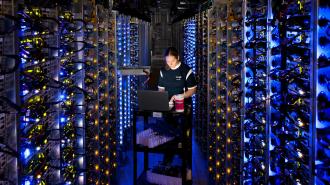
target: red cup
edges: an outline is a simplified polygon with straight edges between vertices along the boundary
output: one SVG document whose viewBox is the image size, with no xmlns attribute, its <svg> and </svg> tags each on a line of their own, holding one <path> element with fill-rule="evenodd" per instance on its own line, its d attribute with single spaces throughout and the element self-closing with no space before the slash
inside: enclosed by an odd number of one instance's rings
<svg viewBox="0 0 330 185">
<path fill-rule="evenodd" d="M 176 95 L 175 98 L 175 108 L 176 112 L 184 112 L 184 96 L 180 94 L 181 95 Z"/>
</svg>

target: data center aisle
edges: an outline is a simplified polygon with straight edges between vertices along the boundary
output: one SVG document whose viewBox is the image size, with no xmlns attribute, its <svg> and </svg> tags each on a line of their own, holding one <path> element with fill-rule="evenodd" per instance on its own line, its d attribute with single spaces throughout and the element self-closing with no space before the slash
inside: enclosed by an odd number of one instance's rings
<svg viewBox="0 0 330 185">
<path fill-rule="evenodd" d="M 193 181 L 193 185 L 207 185 L 208 183 L 207 162 L 204 158 L 200 147 L 196 141 L 194 134 L 193 137 L 193 141 L 192 145 L 193 149 L 193 167 L 192 171 Z M 128 151 L 125 151 L 125 156 L 127 157 L 124 165 L 118 167 L 117 171 L 117 175 L 114 183 L 120 185 L 132 185 L 133 183 L 133 155 L 132 146 L 130 146 Z M 150 154 L 149 159 L 149 164 L 155 164 L 162 160 L 162 155 L 156 154 Z M 139 175 L 141 173 L 141 169 L 143 165 L 143 154 L 138 154 L 138 171 Z M 179 163 L 179 159 L 175 156 L 174 163 Z M 141 125 L 142 120 L 138 120 L 138 121 L 137 125 Z"/>
</svg>

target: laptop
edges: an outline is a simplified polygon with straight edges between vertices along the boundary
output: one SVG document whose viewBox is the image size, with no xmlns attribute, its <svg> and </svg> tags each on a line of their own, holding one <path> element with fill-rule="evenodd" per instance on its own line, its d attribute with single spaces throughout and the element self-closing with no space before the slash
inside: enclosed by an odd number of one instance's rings
<svg viewBox="0 0 330 185">
<path fill-rule="evenodd" d="M 143 90 L 138 90 L 137 94 L 138 96 L 138 102 L 139 110 L 142 111 L 156 111 L 154 112 L 161 111 L 170 111 L 169 104 L 169 99 L 168 92 L 164 91 L 164 92 L 159 91 Z"/>
</svg>

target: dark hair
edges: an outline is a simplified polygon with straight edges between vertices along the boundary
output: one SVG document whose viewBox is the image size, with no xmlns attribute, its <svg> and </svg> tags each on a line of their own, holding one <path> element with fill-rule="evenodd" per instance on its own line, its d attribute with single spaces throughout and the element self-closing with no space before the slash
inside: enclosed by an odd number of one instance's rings
<svg viewBox="0 0 330 185">
<path fill-rule="evenodd" d="M 164 54 L 164 57 L 169 56 L 171 56 L 169 55 L 176 57 L 174 58 L 179 59 L 179 55 L 178 50 L 174 47 L 169 47 L 165 50 Z"/>
</svg>

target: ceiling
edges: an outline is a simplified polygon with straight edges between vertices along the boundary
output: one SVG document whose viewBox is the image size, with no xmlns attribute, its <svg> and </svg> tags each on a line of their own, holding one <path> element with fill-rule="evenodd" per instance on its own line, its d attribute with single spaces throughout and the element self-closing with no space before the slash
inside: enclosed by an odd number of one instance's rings
<svg viewBox="0 0 330 185">
<path fill-rule="evenodd" d="M 210 5 L 212 1 L 210 0 L 113 0 L 113 9 L 118 11 L 121 13 L 137 17 L 144 20 L 149 22 L 151 21 L 151 17 L 154 13 L 160 9 L 169 9 L 172 21 L 175 22 L 180 20 L 191 16 Z"/>
</svg>

